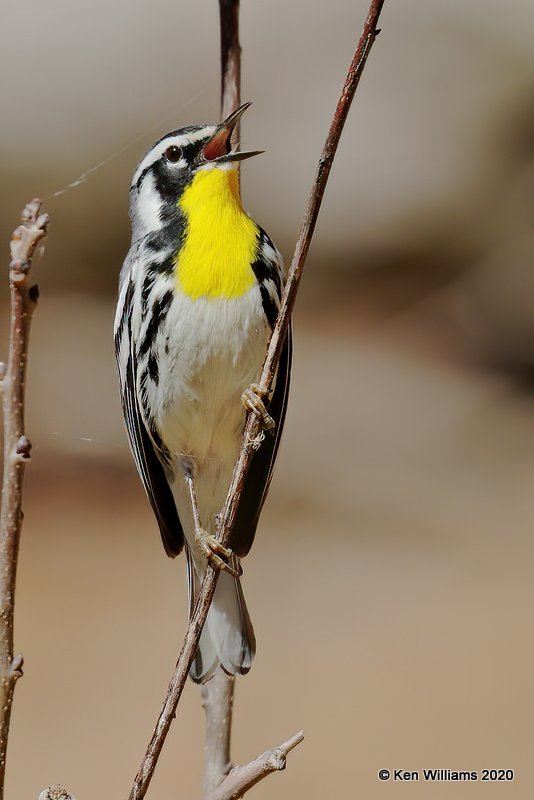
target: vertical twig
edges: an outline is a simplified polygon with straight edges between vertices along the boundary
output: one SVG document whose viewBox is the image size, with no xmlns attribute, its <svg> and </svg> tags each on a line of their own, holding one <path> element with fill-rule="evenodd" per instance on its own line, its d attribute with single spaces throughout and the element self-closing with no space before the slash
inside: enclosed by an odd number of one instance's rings
<svg viewBox="0 0 534 800">
<path fill-rule="evenodd" d="M 219 667 L 213 676 L 201 689 L 203 706 L 205 711 L 206 723 L 203 792 L 204 798 L 210 796 L 224 780 L 232 768 L 230 751 L 234 687 L 234 677 L 227 674 Z"/>
<path fill-rule="evenodd" d="M 25 382 L 30 322 L 38 297 L 37 285 L 29 286 L 29 274 L 36 245 L 46 235 L 48 215 L 40 214 L 41 202 L 35 198 L 22 212 L 22 224 L 14 231 L 11 241 L 11 260 L 9 273 L 11 300 L 11 315 L 8 364 L 1 366 L 1 382 L 3 395 L 4 456 L 0 522 L 0 800 L 3 800 L 7 743 L 13 695 L 16 681 L 22 674 L 23 657 L 13 655 L 14 623 L 14 597 L 19 544 L 23 516 L 22 507 L 22 489 L 25 467 L 30 459 L 31 444 L 24 431 Z"/>
<path fill-rule="evenodd" d="M 239 0 L 219 0 L 220 23 L 221 59 L 221 118 L 224 119 L 240 105 L 241 73 L 241 49 L 239 41 Z M 239 141 L 239 125 L 234 131 L 234 141 Z"/>
<path fill-rule="evenodd" d="M 377 24 L 385 0 L 372 0 L 358 45 L 347 75 L 334 115 L 326 142 L 321 155 L 300 232 L 262 372 L 261 383 L 267 388 L 271 387 L 290 320 L 303 270 L 330 171 L 347 115 L 377 33 Z M 208 564 L 171 682 L 153 734 L 130 793 L 130 800 L 142 800 L 148 788 L 185 684 L 190 666 L 193 660 L 218 580 L 218 573 Z M 236 517 L 249 467 L 257 445 L 259 421 L 249 412 L 240 452 L 223 510 L 219 516 L 217 537 L 223 545 L 228 545 Z"/>
</svg>

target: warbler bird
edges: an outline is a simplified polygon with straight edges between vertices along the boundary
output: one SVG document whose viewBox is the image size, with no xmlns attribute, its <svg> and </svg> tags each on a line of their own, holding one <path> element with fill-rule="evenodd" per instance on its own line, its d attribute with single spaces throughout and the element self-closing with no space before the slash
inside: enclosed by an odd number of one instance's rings
<svg viewBox="0 0 534 800">
<path fill-rule="evenodd" d="M 235 151 L 231 145 L 232 132 L 248 106 L 247 102 L 220 124 L 189 126 L 166 134 L 148 151 L 134 173 L 130 189 L 131 245 L 120 275 L 115 327 L 115 341 L 123 411 L 134 459 L 158 523 L 166 553 L 174 558 L 186 545 L 190 614 L 208 561 L 222 570 L 191 672 L 193 680 L 204 683 L 220 664 L 228 674 L 247 673 L 255 655 L 255 638 L 240 584 L 240 559 L 249 552 L 270 482 L 285 417 L 289 383 L 292 342 L 286 338 L 272 398 L 257 384 L 272 327 L 277 315 L 284 282 L 283 259 L 266 233 L 243 209 L 240 197 L 238 163 L 259 153 Z M 224 503 L 241 443 L 247 408 L 253 411 L 269 431 L 252 459 L 229 548 L 222 548 L 215 538 L 216 518 Z"/>
</svg>

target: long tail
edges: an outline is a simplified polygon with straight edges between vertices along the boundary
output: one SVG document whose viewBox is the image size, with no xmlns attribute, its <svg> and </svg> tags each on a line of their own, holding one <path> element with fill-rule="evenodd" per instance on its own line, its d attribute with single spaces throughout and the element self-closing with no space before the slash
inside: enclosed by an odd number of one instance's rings
<svg viewBox="0 0 534 800">
<path fill-rule="evenodd" d="M 225 572 L 220 572 L 212 604 L 200 640 L 198 650 L 190 670 L 190 676 L 195 682 L 204 683 L 211 677 L 219 664 L 230 675 L 248 673 L 253 661 L 256 647 L 254 631 L 244 599 L 240 581 Z M 188 584 L 189 594 L 190 614 L 192 613 L 200 586 L 202 572 L 194 562 L 188 547 L 187 550 Z"/>
</svg>

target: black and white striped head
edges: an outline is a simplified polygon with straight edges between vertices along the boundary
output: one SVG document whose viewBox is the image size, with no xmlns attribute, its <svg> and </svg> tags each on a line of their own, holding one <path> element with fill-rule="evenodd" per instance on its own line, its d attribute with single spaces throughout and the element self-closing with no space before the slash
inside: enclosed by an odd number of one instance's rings
<svg viewBox="0 0 534 800">
<path fill-rule="evenodd" d="M 130 188 L 130 215 L 134 240 L 159 229 L 166 223 L 166 217 L 173 215 L 178 200 L 199 170 L 225 166 L 250 157 L 263 151 L 236 152 L 232 149 L 231 136 L 238 122 L 250 103 L 245 103 L 218 125 L 194 125 L 170 132 L 161 138 L 146 154 L 135 171 Z"/>
</svg>

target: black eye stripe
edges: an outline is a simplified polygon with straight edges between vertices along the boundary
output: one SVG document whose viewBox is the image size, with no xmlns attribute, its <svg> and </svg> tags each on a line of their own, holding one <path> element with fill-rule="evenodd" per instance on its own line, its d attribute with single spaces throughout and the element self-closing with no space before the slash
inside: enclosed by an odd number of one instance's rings
<svg viewBox="0 0 534 800">
<path fill-rule="evenodd" d="M 180 158 L 177 160 L 183 159 L 189 169 L 193 169 L 196 165 L 200 154 L 209 138 L 209 137 L 198 141 L 185 143 L 181 146 L 175 145 L 168 145 L 166 149 L 159 155 L 154 157 L 154 160 L 146 167 L 142 171 L 135 182 L 130 187 L 131 192 L 134 190 L 140 191 L 143 183 L 148 174 L 152 174 L 157 182 L 161 170 L 162 172 L 161 178 L 167 181 L 169 177 L 169 169 L 166 168 L 166 164 L 174 162 L 168 160 L 167 153 L 171 148 L 177 148 L 180 152 Z"/>
<path fill-rule="evenodd" d="M 200 148 L 204 147 L 204 142 L 203 141 L 199 142 L 196 142 L 183 145 L 181 149 L 182 151 L 182 155 L 188 163 L 192 163 L 194 160 Z"/>
</svg>

